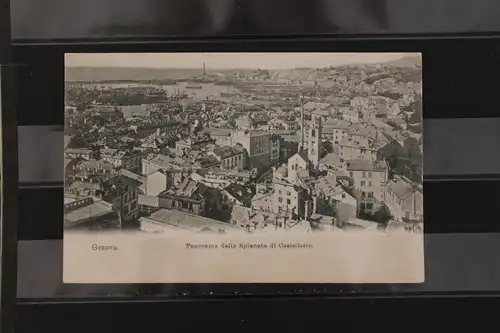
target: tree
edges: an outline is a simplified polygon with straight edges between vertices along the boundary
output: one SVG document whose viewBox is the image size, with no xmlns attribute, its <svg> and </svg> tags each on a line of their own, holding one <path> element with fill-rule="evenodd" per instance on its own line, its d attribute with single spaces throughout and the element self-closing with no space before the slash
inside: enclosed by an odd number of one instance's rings
<svg viewBox="0 0 500 333">
<path fill-rule="evenodd" d="M 86 145 L 86 140 L 82 137 L 80 133 L 77 133 L 71 138 L 69 144 L 68 142 L 67 148 L 74 149 L 84 148 L 88 145 Z"/>
<path fill-rule="evenodd" d="M 410 116 L 409 122 L 413 124 L 422 122 L 422 104 L 421 100 L 418 100 L 413 102 L 405 109 L 406 110 L 414 113 Z"/>
<path fill-rule="evenodd" d="M 392 218 L 392 216 L 390 212 L 386 206 L 385 205 L 381 205 L 381 206 L 373 215 L 374 222 L 375 221 L 383 224 L 387 224 Z"/>
<path fill-rule="evenodd" d="M 385 205 L 381 205 L 381 207 L 376 211 L 374 213 L 363 211 L 359 213 L 359 218 L 376 222 L 382 224 L 386 225 L 392 218 L 392 216 L 390 212 Z"/>
</svg>

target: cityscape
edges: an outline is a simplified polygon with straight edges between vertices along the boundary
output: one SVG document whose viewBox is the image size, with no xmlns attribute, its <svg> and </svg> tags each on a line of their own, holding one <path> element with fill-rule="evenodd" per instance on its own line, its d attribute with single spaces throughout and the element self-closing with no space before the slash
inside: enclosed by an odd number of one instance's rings
<svg viewBox="0 0 500 333">
<path fill-rule="evenodd" d="M 72 64 L 66 56 L 65 103 L 65 158 L 64 231 L 103 232 L 122 231 L 172 235 L 179 231 L 225 235 L 229 234 L 353 232 L 423 232 L 423 184 L 422 87 L 421 56 L 417 54 L 402 54 L 385 59 L 379 54 L 302 54 L 287 58 L 287 54 L 269 56 L 257 53 L 233 61 L 225 60 L 230 55 L 197 53 L 190 55 L 191 62 L 172 61 L 174 54 L 155 54 L 157 66 L 141 67 L 151 60 L 138 61 L 140 54 L 134 55 L 135 61 L 119 66 Z"/>
</svg>

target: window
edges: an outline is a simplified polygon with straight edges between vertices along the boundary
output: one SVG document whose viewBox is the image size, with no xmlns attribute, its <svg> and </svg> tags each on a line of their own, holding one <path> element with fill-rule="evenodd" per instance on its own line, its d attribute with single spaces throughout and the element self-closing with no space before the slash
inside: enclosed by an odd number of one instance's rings
<svg viewBox="0 0 500 333">
<path fill-rule="evenodd" d="M 316 136 L 316 133 L 315 129 L 312 129 L 311 136 L 314 137 Z"/>
<path fill-rule="evenodd" d="M 282 191 L 280 190 L 277 192 L 280 194 L 282 194 Z"/>
<path fill-rule="evenodd" d="M 182 202 L 182 208 L 184 209 L 188 209 L 189 207 L 189 203 L 187 202 Z"/>
<path fill-rule="evenodd" d="M 368 197 L 373 198 L 374 193 L 373 192 L 369 192 L 368 195 Z"/>
<path fill-rule="evenodd" d="M 281 197 L 279 197 L 278 200 L 281 204 L 283 202 L 283 198 Z"/>
<path fill-rule="evenodd" d="M 370 187 L 371 185 L 372 187 L 372 182 L 371 181 L 368 182 Z"/>
<path fill-rule="evenodd" d="M 371 203 L 367 203 L 366 206 L 367 211 L 368 210 L 372 210 L 373 208 L 373 204 Z"/>
<path fill-rule="evenodd" d="M 361 181 L 361 186 L 365 186 L 365 181 Z"/>
<path fill-rule="evenodd" d="M 362 172 L 362 177 L 366 177 L 366 172 Z"/>
<path fill-rule="evenodd" d="M 291 200 L 289 199 L 287 199 L 287 205 L 290 205 L 291 204 Z"/>
<path fill-rule="evenodd" d="M 361 194 L 361 198 L 365 198 L 366 197 L 366 193 L 362 191 Z"/>
<path fill-rule="evenodd" d="M 353 177 L 353 172 L 349 172 L 349 176 L 352 177 Z"/>
<path fill-rule="evenodd" d="M 342 193 L 341 197 L 343 198 L 347 198 L 346 197 L 345 193 Z"/>
<path fill-rule="evenodd" d="M 368 177 L 372 178 L 370 177 L 372 177 L 372 172 L 368 172 Z"/>
<path fill-rule="evenodd" d="M 287 191 L 287 195 L 290 196 L 291 194 L 291 192 L 289 191 Z"/>
</svg>

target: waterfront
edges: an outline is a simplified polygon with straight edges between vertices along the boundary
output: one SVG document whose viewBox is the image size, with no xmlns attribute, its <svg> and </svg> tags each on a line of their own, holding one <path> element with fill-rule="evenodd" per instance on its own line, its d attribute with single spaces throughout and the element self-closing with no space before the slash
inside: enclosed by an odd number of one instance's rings
<svg viewBox="0 0 500 333">
<path fill-rule="evenodd" d="M 218 85 L 211 83 L 199 83 L 179 82 L 179 83 L 171 85 L 148 84 L 144 83 L 106 83 L 102 84 L 88 83 L 81 84 L 81 88 L 91 89 L 97 87 L 100 89 L 125 89 L 142 88 L 163 89 L 169 96 L 172 95 L 182 93 L 186 93 L 188 97 L 195 100 L 218 99 L 225 93 L 237 93 L 238 91 L 234 86 L 224 85 Z M 201 87 L 200 89 L 196 88 L 192 90 L 189 86 Z"/>
</svg>

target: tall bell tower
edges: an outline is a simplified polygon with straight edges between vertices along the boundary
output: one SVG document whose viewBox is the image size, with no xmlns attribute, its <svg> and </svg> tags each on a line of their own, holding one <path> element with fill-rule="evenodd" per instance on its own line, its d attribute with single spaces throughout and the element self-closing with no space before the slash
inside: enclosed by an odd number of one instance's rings
<svg viewBox="0 0 500 333">
<path fill-rule="evenodd" d="M 322 145 L 322 121 L 320 116 L 312 116 L 311 124 L 309 128 L 308 137 L 308 157 L 310 161 L 314 166 L 314 167 L 318 167 Z"/>
</svg>

